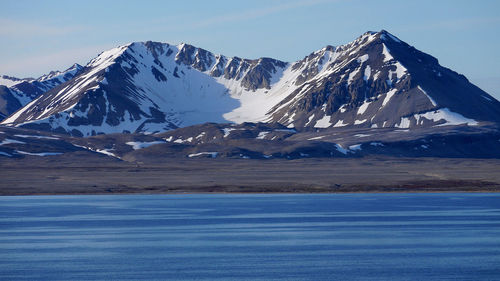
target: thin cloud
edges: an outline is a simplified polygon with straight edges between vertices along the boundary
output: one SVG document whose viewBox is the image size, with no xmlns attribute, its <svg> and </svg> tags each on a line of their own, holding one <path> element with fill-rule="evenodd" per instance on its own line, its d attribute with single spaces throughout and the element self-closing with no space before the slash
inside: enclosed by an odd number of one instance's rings
<svg viewBox="0 0 500 281">
<path fill-rule="evenodd" d="M 156 18 L 139 24 L 135 23 L 122 23 L 111 25 L 104 27 L 110 30 L 126 30 L 128 36 L 132 34 L 136 37 L 144 38 L 144 34 L 149 34 L 184 31 L 197 29 L 201 29 L 216 25 L 241 22 L 260 18 L 289 10 L 326 4 L 351 1 L 352 0 L 302 0 L 298 1 L 292 1 L 282 4 L 265 7 L 259 9 L 245 10 L 236 10 L 229 14 L 225 14 L 198 20 L 185 20 L 190 19 L 194 16 L 190 14 L 178 14 L 165 18 Z M 184 23 L 178 24 L 179 20 Z M 151 36 L 145 39 L 150 40 Z M 185 40 L 181 38 L 179 42 Z"/>
<path fill-rule="evenodd" d="M 493 17 L 487 18 L 480 17 L 476 18 L 472 18 L 456 19 L 448 20 L 433 22 L 411 26 L 408 26 L 402 29 L 407 32 L 410 31 L 423 31 L 440 29 L 445 30 L 455 30 L 457 31 L 473 29 L 479 27 L 487 25 L 500 23 L 500 17 Z"/>
<path fill-rule="evenodd" d="M 42 23 L 36 23 L 24 21 L 15 20 L 7 19 L 0 19 L 0 36 L 11 37 L 43 36 L 58 36 L 70 34 L 78 31 L 82 31 L 86 29 L 85 27 L 81 26 L 65 26 L 53 25 Z"/>
<path fill-rule="evenodd" d="M 245 21 L 262 17 L 282 12 L 293 9 L 323 4 L 334 3 L 348 0 L 309 0 L 307 1 L 297 1 L 289 3 L 267 7 L 261 9 L 239 12 L 229 15 L 223 15 L 214 17 L 199 21 L 185 27 L 192 28 L 200 28 L 225 23 Z"/>
<path fill-rule="evenodd" d="M 104 50 L 114 47 L 112 44 L 100 45 L 64 50 L 48 54 L 37 54 L 30 56 L 21 58 L 17 58 L 10 61 L 3 61 L 0 65 L 0 75 L 6 75 L 22 77 L 31 76 L 36 77 L 54 70 L 63 70 L 71 66 L 72 64 L 77 63 L 84 65 L 92 58 L 96 56 Z"/>
</svg>

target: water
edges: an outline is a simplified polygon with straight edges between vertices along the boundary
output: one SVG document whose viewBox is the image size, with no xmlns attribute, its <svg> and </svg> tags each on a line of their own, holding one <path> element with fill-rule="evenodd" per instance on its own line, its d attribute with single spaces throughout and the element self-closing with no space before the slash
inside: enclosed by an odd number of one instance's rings
<svg viewBox="0 0 500 281">
<path fill-rule="evenodd" d="M 342 194 L 320 195 L 149 195 L 0 197 L 0 280 L 6 280 L 243 280 L 500 280 L 500 194 L 449 194 Z"/>
</svg>

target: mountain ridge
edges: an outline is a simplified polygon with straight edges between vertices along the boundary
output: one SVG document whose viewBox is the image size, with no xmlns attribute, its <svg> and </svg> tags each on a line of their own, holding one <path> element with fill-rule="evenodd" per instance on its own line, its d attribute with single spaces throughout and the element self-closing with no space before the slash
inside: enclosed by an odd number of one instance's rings
<svg viewBox="0 0 500 281">
<path fill-rule="evenodd" d="M 500 103 L 495 99 L 469 82 L 464 76 L 439 65 L 438 59 L 417 50 L 383 29 L 379 32 L 367 32 L 348 44 L 335 47 L 328 45 L 298 61 L 289 63 L 270 58 L 248 59 L 228 57 L 183 43 L 178 45 L 150 41 L 130 43 L 101 53 L 70 79 L 52 88 L 3 121 L 3 125 L 33 128 L 80 136 L 120 132 L 159 132 L 207 122 L 276 122 L 292 128 L 361 127 L 389 127 L 410 128 L 465 124 L 473 126 L 484 122 L 500 122 Z"/>
</svg>

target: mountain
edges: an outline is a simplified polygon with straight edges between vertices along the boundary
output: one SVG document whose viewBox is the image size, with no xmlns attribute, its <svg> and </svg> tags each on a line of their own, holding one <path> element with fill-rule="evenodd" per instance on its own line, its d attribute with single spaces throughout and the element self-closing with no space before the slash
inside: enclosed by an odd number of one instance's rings
<svg viewBox="0 0 500 281">
<path fill-rule="evenodd" d="M 0 120 L 2 120 L 29 103 L 42 94 L 55 87 L 73 78 L 83 67 L 77 64 L 74 65 L 63 71 L 53 71 L 36 79 L 30 78 L 25 78 L 21 79 L 4 75 L 0 77 Z"/>
<path fill-rule="evenodd" d="M 479 126 L 500 123 L 500 102 L 469 82 L 464 76 L 440 65 L 437 59 L 414 48 L 386 31 L 367 32 L 352 42 L 338 47 L 327 46 L 292 64 L 267 57 L 253 60 L 219 55 L 187 44 L 173 45 L 155 42 L 136 42 L 105 51 L 92 60 L 71 79 L 47 91 L 3 121 L 3 125 L 37 129 L 79 136 L 127 132 L 160 132 L 207 122 L 223 123 L 228 122 L 272 122 L 300 130 L 320 128 L 397 128 L 406 129 L 429 128 L 456 125 Z"/>
</svg>

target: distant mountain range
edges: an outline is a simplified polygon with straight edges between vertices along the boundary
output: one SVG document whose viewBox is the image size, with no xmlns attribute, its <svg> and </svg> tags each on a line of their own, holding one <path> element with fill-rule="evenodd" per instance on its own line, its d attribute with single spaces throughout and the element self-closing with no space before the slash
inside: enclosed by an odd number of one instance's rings
<svg viewBox="0 0 500 281">
<path fill-rule="evenodd" d="M 80 72 L 84 68 L 78 64 L 74 64 L 73 66 L 64 71 L 53 71 L 36 79 L 32 78 L 27 78 L 21 79 L 4 75 L 0 77 L 0 119 L 5 119 L 5 118 L 26 105 L 44 93 L 63 83 L 67 82 Z"/>
<path fill-rule="evenodd" d="M 200 145 L 214 144 L 213 149 L 235 150 L 225 156 L 272 157 L 299 157 L 303 155 L 354 155 L 362 149 L 382 150 L 389 154 L 408 155 L 403 148 L 389 149 L 386 142 L 428 140 L 434 136 L 452 132 L 454 136 L 460 135 L 450 155 L 477 155 L 468 150 L 462 152 L 458 140 L 475 136 L 490 136 L 485 147 L 494 147 L 479 154 L 483 156 L 500 154 L 495 147 L 500 116 L 500 102 L 468 81 L 464 76 L 440 65 L 437 59 L 414 48 L 383 29 L 379 32 L 367 32 L 352 42 L 338 47 L 327 46 L 296 62 L 289 63 L 270 58 L 250 59 L 223 56 L 186 44 L 174 45 L 156 42 L 135 42 L 103 52 L 83 67 L 77 64 L 62 72 L 52 72 L 37 79 L 21 79 L 5 76 L 0 77 L 0 113 L 1 125 L 12 129 L 5 128 L 4 133 L 28 129 L 56 133 L 58 138 L 66 138 L 69 146 L 76 144 L 71 150 L 109 151 L 109 143 L 71 138 L 117 133 L 136 133 L 127 137 L 114 137 L 114 142 L 141 135 L 155 144 L 189 145 L 183 156 L 217 155 L 201 149 Z M 255 142 L 280 144 L 278 148 L 267 151 L 258 145 L 241 144 L 243 138 Z M 3 143 L 0 147 L 5 155 L 16 156 L 15 142 Z M 289 153 L 280 148 L 298 144 L 315 147 L 308 152 L 289 148 Z M 238 144 L 227 142 L 237 131 L 241 131 Z M 367 140 L 366 145 L 356 143 L 356 134 Z M 411 137 L 402 137 L 400 131 L 411 131 Z M 420 148 L 426 150 L 428 145 L 417 141 Z M 51 137 L 43 132 L 32 135 Z M 10 140 L 26 142 L 11 136 Z M 410 154 L 422 155 L 412 150 Z M 126 154 L 119 152 L 121 159 Z M 333 137 L 338 133 L 344 137 Z"/>
</svg>

